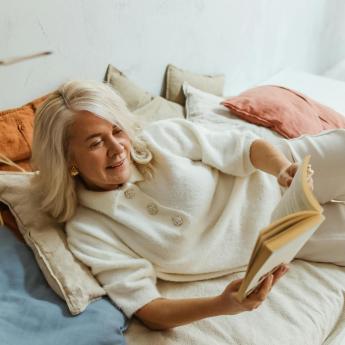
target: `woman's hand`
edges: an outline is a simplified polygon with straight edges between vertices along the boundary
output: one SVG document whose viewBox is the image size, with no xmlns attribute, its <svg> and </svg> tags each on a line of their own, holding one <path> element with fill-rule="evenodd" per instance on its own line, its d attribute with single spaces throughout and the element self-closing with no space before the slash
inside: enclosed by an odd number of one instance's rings
<svg viewBox="0 0 345 345">
<path fill-rule="evenodd" d="M 292 164 L 288 166 L 283 168 L 280 172 L 277 177 L 278 183 L 283 187 L 288 187 L 291 185 L 293 178 L 298 170 L 299 164 L 295 163 L 292 163 Z M 313 189 L 313 180 L 312 175 L 313 177 L 314 172 L 312 169 L 310 163 L 308 166 L 307 174 L 308 184 L 312 191 Z"/>
<path fill-rule="evenodd" d="M 288 166 L 283 168 L 279 173 L 277 177 L 278 183 L 283 187 L 289 187 L 292 182 L 293 178 L 295 175 L 298 169 L 298 165 L 299 166 L 297 163 L 293 163 Z"/>
<path fill-rule="evenodd" d="M 249 295 L 240 303 L 236 297 L 236 296 L 243 279 L 239 279 L 234 281 L 229 284 L 220 296 L 222 305 L 224 309 L 224 314 L 237 314 L 242 312 L 254 310 L 254 309 L 258 308 L 265 299 L 272 288 L 276 283 L 288 270 L 288 265 L 281 264 L 272 274 L 268 275 L 260 285 Z"/>
</svg>

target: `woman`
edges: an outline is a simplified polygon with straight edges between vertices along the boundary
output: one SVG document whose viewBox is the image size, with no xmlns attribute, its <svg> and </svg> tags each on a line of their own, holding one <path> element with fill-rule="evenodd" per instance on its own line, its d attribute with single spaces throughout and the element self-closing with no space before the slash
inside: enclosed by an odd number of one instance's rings
<svg viewBox="0 0 345 345">
<path fill-rule="evenodd" d="M 284 264 L 240 304 L 235 297 L 241 280 L 231 282 L 220 295 L 210 297 L 178 300 L 162 298 L 156 287 L 156 278 L 174 281 L 189 281 L 213 278 L 242 269 L 247 263 L 259 229 L 268 224 L 271 212 L 281 197 L 281 188 L 289 185 L 296 171 L 297 163 L 292 163 L 293 157 L 298 161 L 310 152 L 317 171 L 315 175 L 315 194 L 323 204 L 345 193 L 345 184 L 339 185 L 339 181 L 344 180 L 345 166 L 338 161 L 345 141 L 345 133 L 341 130 L 290 141 L 282 140 L 278 146 L 287 156 L 275 147 L 253 134 L 227 130 L 213 131 L 181 119 L 159 121 L 145 127 L 128 111 L 123 101 L 109 86 L 100 83 L 71 81 L 60 87 L 39 110 L 35 119 L 33 145 L 33 163 L 40 173 L 35 182 L 36 191 L 42 191 L 42 209 L 66 224 L 69 247 L 76 257 L 90 267 L 111 298 L 127 317 L 136 316 L 151 329 L 167 329 L 212 316 L 239 313 L 257 308 L 264 301 L 272 287 L 288 269 Z M 344 235 L 339 235 L 337 242 L 316 236 L 301 251 L 299 258 L 321 260 L 344 264 Z M 325 177 L 325 169 L 321 166 L 323 153 L 329 154 L 328 164 L 335 164 L 339 171 L 330 178 Z M 333 213 L 339 224 L 344 224 L 345 216 L 339 204 L 334 204 L 324 210 Z M 319 233 L 336 232 L 340 229 L 326 221 Z M 332 255 L 321 249 L 324 244 L 332 247 Z M 326 142 L 332 139 L 333 149 Z"/>
</svg>

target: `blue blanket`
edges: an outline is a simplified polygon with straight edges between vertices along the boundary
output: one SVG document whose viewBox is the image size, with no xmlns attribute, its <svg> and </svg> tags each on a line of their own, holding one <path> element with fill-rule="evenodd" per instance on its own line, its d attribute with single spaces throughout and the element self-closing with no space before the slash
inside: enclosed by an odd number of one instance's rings
<svg viewBox="0 0 345 345">
<path fill-rule="evenodd" d="M 32 252 L 26 245 L 17 240 L 13 234 L 5 227 L 0 227 L 0 345 L 108 345 L 125 344 L 123 333 L 126 326 L 126 321 L 124 317 L 107 298 L 91 303 L 83 313 L 77 316 L 71 316 L 64 302 L 50 289 L 37 265 Z"/>
</svg>

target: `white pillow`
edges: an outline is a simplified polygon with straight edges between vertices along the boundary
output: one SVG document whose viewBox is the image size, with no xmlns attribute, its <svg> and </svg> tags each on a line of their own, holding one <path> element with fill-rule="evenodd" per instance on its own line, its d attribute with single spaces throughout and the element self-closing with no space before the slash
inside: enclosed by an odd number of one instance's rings
<svg viewBox="0 0 345 345">
<path fill-rule="evenodd" d="M 271 141 L 272 142 L 278 139 L 283 137 L 270 129 L 252 124 L 240 119 L 235 115 L 231 114 L 229 110 L 220 103 L 224 100 L 224 98 L 213 95 L 195 88 L 186 82 L 183 85 L 183 89 L 186 99 L 185 108 L 186 118 L 191 121 L 200 123 L 220 129 L 224 129 L 235 128 L 241 130 L 249 130 L 261 137 Z"/>
</svg>

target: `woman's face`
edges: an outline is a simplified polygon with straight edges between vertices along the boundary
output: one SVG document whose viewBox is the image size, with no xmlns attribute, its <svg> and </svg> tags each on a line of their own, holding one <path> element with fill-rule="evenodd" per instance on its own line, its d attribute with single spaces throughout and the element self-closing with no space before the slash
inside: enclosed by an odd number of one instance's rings
<svg viewBox="0 0 345 345">
<path fill-rule="evenodd" d="M 128 181 L 131 172 L 130 163 L 131 158 L 130 153 L 131 144 L 128 135 L 119 127 L 87 111 L 81 111 L 76 116 L 75 121 L 71 127 L 69 144 L 69 148 L 72 159 L 71 165 L 76 166 L 82 179 L 86 185 L 88 189 L 97 190 L 111 190 L 115 189 L 120 185 Z"/>
</svg>

